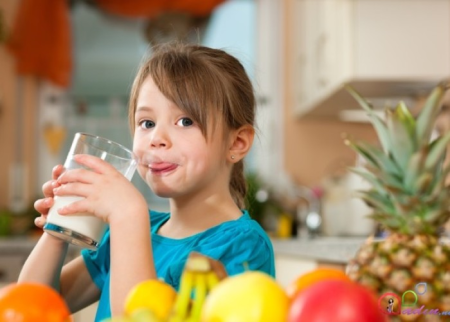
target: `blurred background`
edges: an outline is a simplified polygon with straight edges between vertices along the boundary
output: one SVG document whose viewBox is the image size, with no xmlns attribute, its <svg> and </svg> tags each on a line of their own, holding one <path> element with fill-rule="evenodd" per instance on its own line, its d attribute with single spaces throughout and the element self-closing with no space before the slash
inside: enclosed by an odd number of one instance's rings
<svg viewBox="0 0 450 322">
<path fill-rule="evenodd" d="M 366 217 L 369 209 L 352 195 L 355 190 L 366 187 L 364 182 L 347 172 L 347 167 L 361 164 L 354 153 L 343 144 L 343 135 L 375 142 L 375 135 L 364 114 L 341 86 L 345 83 L 351 84 L 381 110 L 403 99 L 414 114 L 419 111 L 426 95 L 437 83 L 450 76 L 450 0 L 175 0 L 171 1 L 157 0 L 0 0 L 0 236 L 0 245 L 10 238 L 35 236 L 42 233 L 34 228 L 33 218 L 38 215 L 33 209 L 34 200 L 41 197 L 41 185 L 50 178 L 53 165 L 63 163 L 75 132 L 87 132 L 109 138 L 131 148 L 131 141 L 126 114 L 131 83 L 142 58 L 150 53 L 153 45 L 174 40 L 197 43 L 226 50 L 241 61 L 253 81 L 258 101 L 257 138 L 251 152 L 245 161 L 249 192 L 247 203 L 252 215 L 273 237 L 288 238 L 319 236 L 367 237 L 378 229 Z M 133 181 L 146 197 L 150 207 L 157 210 L 167 210 L 167 201 L 154 195 L 136 174 Z M 446 96 L 436 132 L 449 129 L 448 105 L 449 100 Z"/>
<path fill-rule="evenodd" d="M 439 82 L 450 77 L 450 0 L 96 0 L 0 0 L 0 237 L 0 283 L 14 281 L 24 261 L 41 231 L 34 228 L 33 219 L 38 215 L 33 209 L 34 200 L 41 197 L 41 185 L 50 178 L 53 165 L 63 163 L 75 132 L 87 132 L 109 138 L 131 148 L 131 140 L 126 115 L 130 87 L 141 59 L 151 51 L 154 44 L 176 40 L 198 43 L 228 51 L 241 61 L 253 81 L 258 101 L 257 137 L 251 152 L 245 161 L 249 190 L 247 204 L 252 215 L 274 239 L 303 240 L 292 244 L 275 244 L 278 276 L 288 279 L 290 274 L 320 265 L 321 261 L 343 265 L 355 246 L 378 229 L 365 217 L 369 211 L 365 204 L 353 197 L 354 190 L 367 187 L 364 182 L 347 171 L 348 166 L 362 165 L 353 152 L 342 143 L 345 135 L 376 143 L 375 134 L 365 115 L 341 86 L 347 82 L 366 97 L 380 110 L 403 99 L 414 114 L 419 111 L 428 92 Z M 145 196 L 152 209 L 167 210 L 167 202 L 153 194 L 136 174 L 133 181 Z M 436 129 L 437 133 L 450 129 L 449 100 L 447 95 Z M 318 236 L 318 245 L 304 241 Z M 294 261 L 290 256 L 305 245 Z M 89 315 L 77 321 L 90 321 Z M 317 258 L 318 254 L 328 254 L 326 258 Z M 75 256 L 79 250 L 74 250 L 68 257 Z"/>
</svg>

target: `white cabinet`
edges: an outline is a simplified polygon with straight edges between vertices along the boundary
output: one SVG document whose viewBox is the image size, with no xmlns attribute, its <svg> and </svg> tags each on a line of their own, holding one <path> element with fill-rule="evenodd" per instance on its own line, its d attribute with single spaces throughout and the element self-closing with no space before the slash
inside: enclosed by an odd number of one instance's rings
<svg viewBox="0 0 450 322">
<path fill-rule="evenodd" d="M 285 288 L 289 285 L 298 277 L 303 274 L 316 268 L 318 265 L 316 261 L 311 259 L 301 258 L 297 256 L 293 256 L 278 254 L 277 253 L 275 257 L 276 275 L 276 280 L 281 286 Z"/>
<path fill-rule="evenodd" d="M 345 73 L 349 66 L 345 66 L 344 52 L 349 46 L 349 24 L 340 22 L 349 22 L 349 3 L 341 1 L 329 0 L 316 1 L 312 0 L 294 1 L 295 7 L 291 16 L 294 57 L 293 83 L 298 112 L 305 111 L 317 98 L 322 96 L 328 91 L 339 81 L 339 76 Z"/>
<path fill-rule="evenodd" d="M 282 65 L 284 60 L 283 44 L 282 29 L 284 19 L 283 2 L 271 0 L 254 0 L 256 8 L 257 36 L 255 58 L 255 67 L 254 84 L 258 99 L 258 104 L 256 116 L 256 123 L 260 129 L 258 137 L 248 158 L 253 161 L 247 164 L 255 168 L 250 170 L 257 172 L 259 176 L 266 181 L 271 183 L 274 188 L 283 184 L 283 150 L 284 142 L 283 131 L 284 117 L 283 112 L 284 98 L 283 94 L 284 86 L 284 77 Z"/>
<path fill-rule="evenodd" d="M 356 0 L 287 0 L 287 17 L 288 39 L 292 54 L 288 55 L 291 67 L 288 71 L 291 75 L 289 79 L 294 107 L 297 114 L 315 113 L 315 108 L 320 107 L 318 114 L 330 114 L 329 109 L 335 108 L 329 98 L 335 104 L 352 104 L 351 100 L 341 102 L 340 89 L 343 83 L 349 83 L 364 90 L 364 92 L 375 97 L 397 97 L 417 95 L 450 75 L 450 0 L 388 0 L 378 1 Z"/>
</svg>

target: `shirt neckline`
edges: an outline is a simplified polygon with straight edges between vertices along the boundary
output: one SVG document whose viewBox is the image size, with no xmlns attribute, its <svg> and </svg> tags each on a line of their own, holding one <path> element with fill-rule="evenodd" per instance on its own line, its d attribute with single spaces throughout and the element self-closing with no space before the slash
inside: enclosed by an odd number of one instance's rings
<svg viewBox="0 0 450 322">
<path fill-rule="evenodd" d="M 152 240 L 167 244 L 182 244 L 190 241 L 197 238 L 202 235 L 212 230 L 213 229 L 217 229 L 237 222 L 243 220 L 250 219 L 250 217 L 247 210 L 242 210 L 242 215 L 237 219 L 224 222 L 216 226 L 210 228 L 204 231 L 184 238 L 176 239 L 168 237 L 163 236 L 158 234 L 157 233 L 162 225 L 170 218 L 170 213 L 168 213 L 168 216 L 152 227 Z"/>
</svg>

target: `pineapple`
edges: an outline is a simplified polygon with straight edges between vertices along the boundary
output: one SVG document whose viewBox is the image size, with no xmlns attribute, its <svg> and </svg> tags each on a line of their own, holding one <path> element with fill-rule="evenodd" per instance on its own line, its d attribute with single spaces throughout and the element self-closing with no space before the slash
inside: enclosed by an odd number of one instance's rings
<svg viewBox="0 0 450 322">
<path fill-rule="evenodd" d="M 371 189 L 367 191 L 358 191 L 359 196 L 373 209 L 371 217 L 388 231 L 388 236 L 383 240 L 368 239 L 347 266 L 347 272 L 350 278 L 372 289 L 382 298 L 386 292 L 396 293 L 400 298 L 408 289 L 419 295 L 414 308 L 437 309 L 450 315 L 450 245 L 440 239 L 440 229 L 450 217 L 450 186 L 446 186 L 446 177 L 450 170 L 450 166 L 445 164 L 446 148 L 450 140 L 450 132 L 431 141 L 432 130 L 440 109 L 440 103 L 448 85 L 442 82 L 432 91 L 418 117 L 415 119 L 402 101 L 393 109 L 385 109 L 385 119 L 380 118 L 373 110 L 372 106 L 351 87 L 346 88 L 367 112 L 379 138 L 380 146 L 346 139 L 346 143 L 366 160 L 366 167 L 349 169 L 371 183 Z M 390 316 L 391 321 L 433 321 L 450 320 L 450 316 L 443 316 L 428 314 L 401 314 Z M 411 304 L 415 301 L 412 293 L 407 292 L 403 300 L 405 304 Z M 425 287 L 426 282 L 426 289 L 418 290 L 417 287 Z"/>
</svg>

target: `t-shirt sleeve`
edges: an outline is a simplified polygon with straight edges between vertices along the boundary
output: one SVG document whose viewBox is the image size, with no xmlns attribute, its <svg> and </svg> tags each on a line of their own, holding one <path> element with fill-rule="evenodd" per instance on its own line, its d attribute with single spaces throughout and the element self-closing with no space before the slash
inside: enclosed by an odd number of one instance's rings
<svg viewBox="0 0 450 322">
<path fill-rule="evenodd" d="M 243 227 L 226 230 L 218 234 L 214 234 L 207 239 L 195 250 L 222 262 L 227 271 L 228 275 L 233 275 L 241 273 L 247 270 L 256 270 L 264 272 L 275 277 L 275 269 L 273 248 L 268 237 L 252 226 Z"/>
<path fill-rule="evenodd" d="M 110 232 L 111 231 L 107 230 L 97 250 L 95 251 L 85 249 L 80 252 L 84 260 L 85 264 L 92 279 L 98 288 L 102 289 L 109 272 L 110 268 Z"/>
</svg>

